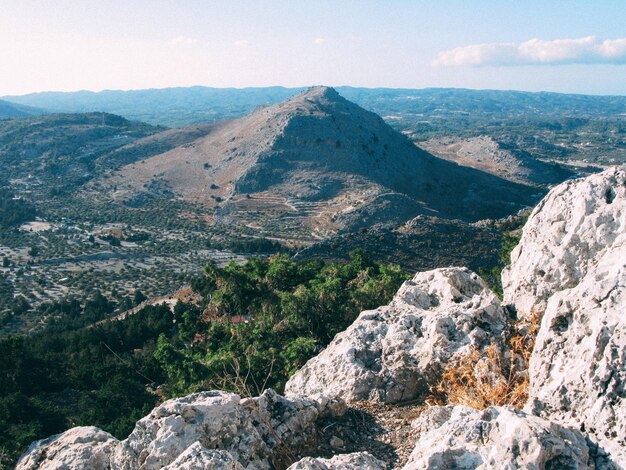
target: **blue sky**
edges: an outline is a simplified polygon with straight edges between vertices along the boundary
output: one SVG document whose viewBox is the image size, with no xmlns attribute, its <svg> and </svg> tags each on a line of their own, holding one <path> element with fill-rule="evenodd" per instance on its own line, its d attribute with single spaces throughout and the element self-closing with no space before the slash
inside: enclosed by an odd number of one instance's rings
<svg viewBox="0 0 626 470">
<path fill-rule="evenodd" d="M 626 95 L 626 2 L 619 0 L 570 1 L 447 0 L 419 1 L 399 0 L 361 1 L 290 0 L 281 1 L 139 0 L 1 0 L 0 5 L 0 96 L 46 90 L 121 89 L 200 85 L 223 87 L 267 86 L 346 85 L 374 87 L 453 87 L 558 91 L 565 92 Z"/>
</svg>

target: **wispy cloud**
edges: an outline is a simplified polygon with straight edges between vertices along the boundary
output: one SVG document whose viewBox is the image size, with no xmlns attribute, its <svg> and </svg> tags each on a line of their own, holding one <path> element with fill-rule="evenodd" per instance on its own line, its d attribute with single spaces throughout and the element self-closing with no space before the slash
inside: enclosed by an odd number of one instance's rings
<svg viewBox="0 0 626 470">
<path fill-rule="evenodd" d="M 246 47 L 250 45 L 250 41 L 243 39 L 239 40 L 237 40 L 232 44 L 236 47 Z"/>
<path fill-rule="evenodd" d="M 533 39 L 520 43 L 498 43 L 470 45 L 440 52 L 433 62 L 435 66 L 506 66 L 529 65 L 597 64 L 626 64 L 626 38 L 622 38 L 599 41 L 594 35 L 581 38 L 548 40 Z"/>
<path fill-rule="evenodd" d="M 324 44 L 326 40 L 324 39 L 326 38 L 318 37 L 313 40 L 314 44 L 319 45 Z"/>
</svg>

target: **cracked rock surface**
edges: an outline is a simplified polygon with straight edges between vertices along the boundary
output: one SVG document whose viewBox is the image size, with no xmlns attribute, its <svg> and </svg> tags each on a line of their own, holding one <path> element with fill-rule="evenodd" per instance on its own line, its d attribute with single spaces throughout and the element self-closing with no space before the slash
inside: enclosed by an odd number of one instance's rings
<svg viewBox="0 0 626 470">
<path fill-rule="evenodd" d="M 581 432 L 567 428 L 511 407 L 491 407 L 484 410 L 477 410 L 464 406 L 431 407 L 413 422 L 413 426 L 418 432 L 417 444 L 403 470 L 440 469 L 573 469 L 587 469 L 593 465 L 585 439 Z"/>
<path fill-rule="evenodd" d="M 609 451 L 616 461 L 626 464 L 626 197 L 626 171 L 622 168 L 615 168 L 587 178 L 566 183 L 554 189 L 533 213 L 524 230 L 524 236 L 514 252 L 509 274 L 510 283 L 505 288 L 505 297 L 516 302 L 519 312 L 537 306 L 544 312 L 530 364 L 530 397 L 526 409 L 534 414 L 584 430 L 601 450 Z M 537 274 L 535 291 L 527 290 L 527 283 Z M 542 264 L 534 257 L 551 253 Z M 546 273 L 539 278 L 539 271 Z"/>
<path fill-rule="evenodd" d="M 121 442 L 95 427 L 79 427 L 42 441 L 35 442 L 17 464 L 17 469 L 58 469 L 67 468 L 100 470 L 111 469 L 116 470 L 176 468 L 207 468 L 260 470 L 272 468 L 284 460 L 288 461 L 293 458 L 292 452 L 306 443 L 315 431 L 315 421 L 320 417 L 343 411 L 337 402 L 325 399 L 317 400 L 303 398 L 287 399 L 268 389 L 259 397 L 241 400 L 236 394 L 216 391 L 202 392 L 166 401 L 137 423 L 135 429 L 127 439 Z"/>
<path fill-rule="evenodd" d="M 339 397 L 348 402 L 363 400 L 391 403 L 414 399 L 428 393 L 428 386 L 437 382 L 445 365 L 457 356 L 467 353 L 471 345 L 480 350 L 493 343 L 497 343 L 506 323 L 505 315 L 497 297 L 476 274 L 465 268 L 443 268 L 419 273 L 410 281 L 405 282 L 389 305 L 375 310 L 362 312 L 354 323 L 345 331 L 337 335 L 325 350 L 311 360 L 289 380 L 286 386 L 286 395 L 326 396 Z"/>
<path fill-rule="evenodd" d="M 365 451 L 351 454 L 341 454 L 328 459 L 307 457 L 290 466 L 287 470 L 331 470 L 335 469 L 350 470 L 379 470 L 385 468 L 385 463 L 377 459 Z"/>
<path fill-rule="evenodd" d="M 553 188 L 536 207 L 524 227 L 521 241 L 511 254 L 511 265 L 503 271 L 502 280 L 504 291 L 504 303 L 514 305 L 520 315 L 527 315 L 534 309 L 541 313 L 545 311 L 549 298 L 559 291 L 574 288 L 589 274 L 594 270 L 599 260 L 615 247 L 623 244 L 626 233 L 626 168 L 614 167 L 601 173 L 581 179 L 567 181 Z"/>
</svg>

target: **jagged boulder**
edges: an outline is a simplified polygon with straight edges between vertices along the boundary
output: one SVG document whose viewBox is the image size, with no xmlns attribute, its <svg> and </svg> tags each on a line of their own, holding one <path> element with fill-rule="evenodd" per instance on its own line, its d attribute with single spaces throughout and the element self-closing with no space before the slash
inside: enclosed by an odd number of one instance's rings
<svg viewBox="0 0 626 470">
<path fill-rule="evenodd" d="M 287 470 L 382 470 L 386 468 L 386 464 L 366 452 L 359 452 L 355 453 L 338 455 L 328 459 L 307 457 L 291 465 Z"/>
<path fill-rule="evenodd" d="M 16 469 L 26 469 L 57 470 L 70 468 L 77 470 L 105 470 L 110 468 L 111 457 L 120 442 L 109 434 L 93 426 L 85 426 L 73 428 L 61 434 L 55 435 L 43 440 L 35 441 L 17 463 Z"/>
<path fill-rule="evenodd" d="M 511 407 L 491 407 L 484 410 L 478 410 L 464 406 L 430 407 L 411 424 L 417 430 L 417 443 L 403 470 L 446 469 L 534 469 L 583 469 L 594 468 L 594 463 L 584 437 L 581 432 L 551 422 Z"/>
<path fill-rule="evenodd" d="M 389 305 L 375 310 L 362 312 L 354 323 L 345 331 L 337 335 L 327 348 L 310 361 L 289 380 L 286 386 L 286 395 L 326 396 L 339 397 L 347 401 L 368 400 L 391 403 L 415 398 L 427 392 L 438 381 L 443 368 L 458 355 L 468 353 L 471 346 L 481 349 L 493 343 L 498 344 L 506 323 L 505 315 L 498 299 L 487 287 L 478 275 L 465 268 L 446 268 L 419 273 L 410 281 L 405 282 Z"/>
<path fill-rule="evenodd" d="M 514 305 L 522 317 L 534 310 L 541 314 L 546 309 L 548 299 L 556 292 L 575 287 L 589 272 L 601 257 L 623 238 L 626 228 L 626 168 L 614 167 L 601 173 L 582 179 L 568 181 L 552 189 L 546 197 L 537 205 L 523 229 L 521 241 L 511 254 L 511 266 L 504 270 L 502 277 L 505 303 Z"/>
<path fill-rule="evenodd" d="M 532 213 L 524 229 L 521 241 L 512 254 L 512 264 L 503 275 L 505 301 L 513 303 L 521 317 L 533 311 L 543 316 L 530 363 L 530 396 L 526 411 L 586 431 L 599 448 L 608 451 L 616 462 L 626 466 L 626 168 L 615 167 L 601 173 L 582 179 L 566 182 L 553 189 Z"/>
<path fill-rule="evenodd" d="M 626 466 L 626 233 L 622 232 L 614 244 L 596 259 L 594 266 L 576 287 L 558 292 L 549 299 L 530 362 L 530 397 L 527 409 L 538 415 L 577 427 L 590 433 L 604 449 L 611 453 L 615 460 Z"/>
<path fill-rule="evenodd" d="M 339 402 L 326 399 L 317 400 L 302 398 L 288 399 L 269 389 L 259 397 L 241 400 L 236 394 L 216 391 L 201 392 L 165 402 L 139 421 L 129 437 L 121 442 L 97 428 L 73 428 L 60 435 L 34 443 L 18 463 L 17 469 L 57 469 L 61 468 L 131 470 L 140 468 L 146 470 L 165 468 L 206 468 L 259 470 L 272 468 L 276 462 L 292 460 L 294 451 L 310 439 L 315 432 L 315 422 L 318 417 L 343 412 Z"/>
</svg>

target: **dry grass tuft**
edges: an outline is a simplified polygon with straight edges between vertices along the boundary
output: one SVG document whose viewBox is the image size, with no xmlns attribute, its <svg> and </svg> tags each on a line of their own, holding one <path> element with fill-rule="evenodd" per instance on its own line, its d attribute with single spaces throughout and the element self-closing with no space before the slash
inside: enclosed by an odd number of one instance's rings
<svg viewBox="0 0 626 470">
<path fill-rule="evenodd" d="M 453 404 L 465 405 L 478 409 L 482 409 L 492 406 L 511 405 L 520 408 L 524 406 L 528 398 L 529 381 L 528 374 L 528 366 L 540 324 L 540 315 L 533 311 L 529 319 L 514 322 L 508 331 L 503 354 L 497 344 L 492 344 L 481 352 L 474 348 L 467 354 L 448 366 L 443 372 L 441 381 L 431 389 L 432 395 L 429 400 L 429 404 Z"/>
</svg>

